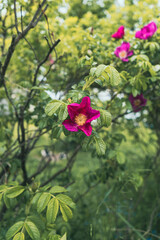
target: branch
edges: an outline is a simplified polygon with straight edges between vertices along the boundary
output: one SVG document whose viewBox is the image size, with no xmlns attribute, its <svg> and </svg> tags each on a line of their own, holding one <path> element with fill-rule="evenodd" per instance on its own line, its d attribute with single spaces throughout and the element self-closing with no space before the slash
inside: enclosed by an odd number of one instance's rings
<svg viewBox="0 0 160 240">
<path fill-rule="evenodd" d="M 17 33 L 18 35 L 19 33 L 18 26 L 17 17 L 16 4 L 16 0 L 14 0 L 14 10 L 15 22 L 15 26 Z"/>
<path fill-rule="evenodd" d="M 42 65 L 48 60 L 49 56 L 53 50 L 58 44 L 60 41 L 60 39 L 58 39 L 49 50 L 47 54 L 43 60 L 38 64 L 36 71 L 34 75 L 33 84 L 33 88 L 36 84 L 36 82 L 39 70 Z M 32 98 L 32 94 L 34 90 L 32 88 L 29 94 L 28 93 L 28 98 L 24 107 L 24 110 L 28 107 L 29 103 Z"/>
<path fill-rule="evenodd" d="M 79 144 L 73 153 L 65 167 L 60 170 L 51 177 L 45 182 L 40 186 L 42 187 L 49 183 L 50 182 L 62 173 L 65 172 L 69 167 L 70 169 L 70 167 L 74 161 L 74 159 L 77 154 L 81 148 L 81 144 L 80 146 Z"/>
</svg>

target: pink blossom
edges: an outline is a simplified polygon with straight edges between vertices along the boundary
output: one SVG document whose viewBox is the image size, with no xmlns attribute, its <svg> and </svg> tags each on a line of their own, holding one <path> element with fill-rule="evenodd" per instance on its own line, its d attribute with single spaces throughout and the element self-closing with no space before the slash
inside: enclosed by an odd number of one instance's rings
<svg viewBox="0 0 160 240">
<path fill-rule="evenodd" d="M 70 131 L 76 132 L 79 130 L 83 131 L 87 136 L 90 136 L 92 132 L 92 130 L 91 121 L 92 121 L 100 117 L 100 112 L 91 108 L 91 103 L 90 98 L 86 96 L 86 97 L 83 98 L 80 104 L 74 103 L 70 104 L 67 106 L 70 119 L 64 120 L 62 124 L 63 124 L 66 129 Z"/>
<path fill-rule="evenodd" d="M 141 30 L 136 32 L 135 35 L 136 38 L 143 39 L 145 40 L 151 37 L 157 30 L 157 26 L 155 22 L 153 22 L 149 23 L 150 24 L 144 26 Z"/>
<path fill-rule="evenodd" d="M 49 61 L 52 66 L 54 63 L 54 61 L 51 54 L 49 56 Z"/>
<path fill-rule="evenodd" d="M 144 98 L 143 94 L 138 95 L 135 97 L 131 94 L 129 97 L 129 101 L 130 101 L 134 112 L 137 112 L 141 110 L 143 106 L 144 107 L 146 105 L 147 101 L 148 100 Z"/>
<path fill-rule="evenodd" d="M 121 59 L 122 61 L 127 62 L 129 61 L 128 57 L 133 55 L 133 50 L 131 51 L 129 51 L 130 47 L 130 43 L 126 42 L 124 42 L 120 45 L 122 46 L 117 47 L 114 53 L 117 57 Z"/>
<path fill-rule="evenodd" d="M 117 31 L 116 33 L 115 31 L 114 35 L 113 33 L 111 37 L 114 38 L 119 39 L 123 38 L 124 34 L 125 34 L 124 31 L 124 26 L 123 25 L 119 27 Z"/>
</svg>

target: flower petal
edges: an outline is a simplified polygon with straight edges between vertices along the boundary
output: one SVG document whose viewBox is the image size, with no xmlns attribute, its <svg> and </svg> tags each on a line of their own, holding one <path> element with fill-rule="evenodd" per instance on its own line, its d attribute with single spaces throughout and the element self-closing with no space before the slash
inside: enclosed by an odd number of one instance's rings
<svg viewBox="0 0 160 240">
<path fill-rule="evenodd" d="M 129 99 L 129 100 L 131 103 L 132 104 L 133 103 L 135 99 L 132 94 L 130 94 Z"/>
<path fill-rule="evenodd" d="M 68 120 L 64 120 L 62 123 L 66 129 L 70 131 L 77 132 L 78 130 L 77 124 L 71 121 L 71 119 L 66 119 Z"/>
<path fill-rule="evenodd" d="M 124 51 L 129 51 L 130 45 L 130 43 L 128 42 L 123 42 L 121 45 L 121 51 L 126 50 Z"/>
<path fill-rule="evenodd" d="M 140 38 L 141 40 L 142 33 L 141 35 L 141 31 L 137 31 L 135 34 L 135 38 Z"/>
<path fill-rule="evenodd" d="M 91 108 L 90 112 L 89 112 L 87 117 L 88 117 L 87 121 L 85 122 L 88 123 L 100 117 L 100 112 L 97 110 L 95 110 Z"/>
<path fill-rule="evenodd" d="M 74 103 L 71 104 L 67 106 L 69 115 L 72 121 L 74 121 L 76 115 L 78 115 L 80 111 L 80 104 Z"/>
<path fill-rule="evenodd" d="M 127 55 L 128 57 L 133 55 L 134 53 L 134 51 L 132 50 L 128 52 Z"/>
<path fill-rule="evenodd" d="M 91 104 L 90 97 L 86 96 L 85 98 L 84 96 L 80 104 L 81 109 L 82 108 L 85 108 L 86 110 L 89 109 Z"/>
<path fill-rule="evenodd" d="M 82 131 L 88 136 L 90 136 L 92 132 L 92 128 L 90 123 L 87 123 L 82 126 L 78 126 L 78 129 Z"/>
<path fill-rule="evenodd" d="M 120 59 L 124 62 L 128 62 L 130 60 L 127 58 L 122 58 Z"/>
</svg>

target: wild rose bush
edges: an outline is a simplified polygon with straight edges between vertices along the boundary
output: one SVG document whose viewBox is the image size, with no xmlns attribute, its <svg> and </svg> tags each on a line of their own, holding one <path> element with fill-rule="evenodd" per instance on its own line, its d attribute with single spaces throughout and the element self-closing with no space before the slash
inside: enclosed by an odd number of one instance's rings
<svg viewBox="0 0 160 240">
<path fill-rule="evenodd" d="M 159 9 L 157 1 L 138 1 L 134 4 L 127 0 L 124 7 L 113 5 L 113 1 L 104 1 L 103 7 L 94 1 L 82 3 L 77 0 L 71 2 L 42 0 L 39 4 L 32 1 L 2 1 L 0 8 L 2 16 L 0 20 L 1 25 L 0 94 L 0 124 L 1 128 L 0 145 L 0 212 L 0 228 L 1 232 L 0 239 L 40 239 L 44 240 L 71 239 L 151 239 L 157 239 L 160 233 L 159 224 L 159 166 L 160 120 L 159 116 L 160 82 L 160 67 L 159 62 L 160 50 Z"/>
</svg>

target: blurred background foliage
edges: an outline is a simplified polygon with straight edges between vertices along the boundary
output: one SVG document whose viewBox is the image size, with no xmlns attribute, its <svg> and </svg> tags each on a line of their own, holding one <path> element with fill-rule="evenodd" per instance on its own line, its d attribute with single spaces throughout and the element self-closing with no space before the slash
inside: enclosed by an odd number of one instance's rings
<svg viewBox="0 0 160 240">
<path fill-rule="evenodd" d="M 26 148 L 25 157 L 28 179 L 24 184 L 21 154 L 20 156 L 21 146 L 18 140 L 19 123 L 15 115 L 15 111 L 6 94 L 5 88 L 1 85 L 0 92 L 0 178 L 1 184 L 11 185 L 23 184 L 28 189 L 16 199 L 10 199 L 8 204 L 2 199 L 0 206 L 1 213 L 0 230 L 0 239 L 4 240 L 8 229 L 16 222 L 28 216 L 30 201 L 40 185 L 45 187 L 49 182 L 52 186 L 59 185 L 65 187 L 76 204 L 76 209 L 73 210 L 73 218 L 68 222 L 64 222 L 59 214 L 55 223 L 49 226 L 46 221 L 44 212 L 39 215 L 33 206 L 29 212 L 39 217 L 41 222 L 35 221 L 38 227 L 41 239 L 61 239 L 57 236 L 67 232 L 67 239 L 75 240 L 109 240 L 116 239 L 131 240 L 146 239 L 151 240 L 160 239 L 160 190 L 159 186 L 160 178 L 159 170 L 160 154 L 160 64 L 160 4 L 158 0 L 127 0 L 123 1 L 101 0 L 66 0 L 48 1 L 48 7 L 36 27 L 27 34 L 16 47 L 5 76 L 5 80 L 9 95 L 13 100 L 19 115 L 26 102 L 30 92 L 33 88 L 34 95 L 30 100 L 23 113 L 23 121 L 26 139 Z M 97 121 L 94 125 L 93 136 L 87 138 L 82 132 L 72 133 L 65 130 L 62 125 L 63 117 L 58 112 L 48 117 L 44 110 L 49 101 L 56 99 L 62 100 L 67 104 L 80 101 L 86 94 L 91 97 L 93 109 L 106 109 L 112 116 L 112 125 L 109 114 L 105 123 Z M 11 41 L 12 35 L 17 35 L 15 23 L 13 0 L 0 0 L 0 40 L 1 52 L 0 63 L 4 64 Z M 117 69 L 121 77 L 120 83 L 114 85 L 103 83 L 100 75 L 88 88 L 85 83 L 90 81 L 91 74 L 90 69 L 101 64 L 109 65 Z M 16 0 L 18 26 L 21 31 L 29 24 L 41 0 L 30 0 L 32 1 Z M 124 41 L 130 42 L 134 54 L 126 64 L 114 55 L 114 49 L 122 43 L 122 39 L 116 40 L 110 37 L 121 25 L 125 25 L 125 32 Z M 158 29 L 155 35 L 149 40 L 134 39 L 135 32 L 151 21 L 156 22 Z M 131 93 L 135 96 L 142 92 L 148 101 L 145 109 L 137 113 L 133 113 L 128 97 Z M 32 84 L 38 64 L 44 57 L 48 51 L 49 46 L 59 39 L 61 40 L 49 57 L 39 69 L 36 85 Z M 98 151 L 102 152 L 102 157 L 97 152 L 97 148 L 93 138 L 97 136 L 96 130 L 103 141 Z M 56 177 L 52 178 L 55 174 L 65 168 L 76 148 L 79 147 L 71 164 Z M 35 176 L 33 175 L 44 166 L 44 170 Z M 35 239 L 28 234 L 25 239 Z M 32 142 L 34 136 L 38 136 L 36 142 Z"/>
</svg>

